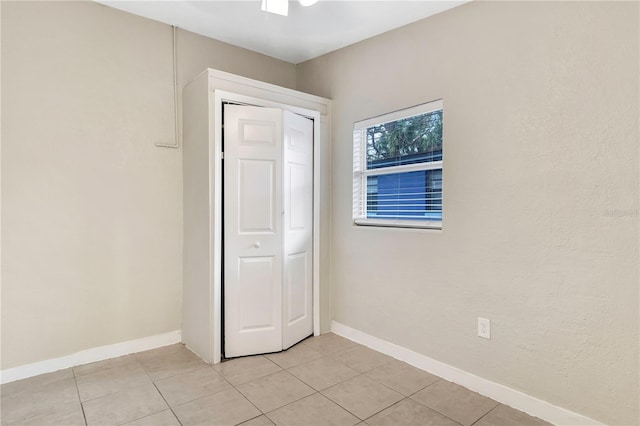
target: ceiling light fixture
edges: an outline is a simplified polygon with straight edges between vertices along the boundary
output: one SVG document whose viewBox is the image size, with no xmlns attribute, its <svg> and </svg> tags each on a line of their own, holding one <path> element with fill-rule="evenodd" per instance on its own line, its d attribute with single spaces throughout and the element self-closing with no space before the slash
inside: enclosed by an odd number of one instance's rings
<svg viewBox="0 0 640 426">
<path fill-rule="evenodd" d="M 264 11 L 284 16 L 288 16 L 288 0 L 262 0 L 262 5 L 261 10 Z"/>
<path fill-rule="evenodd" d="M 288 0 L 262 0 L 261 10 L 264 11 L 284 16 L 288 16 Z M 306 7 L 314 4 L 319 0 L 298 0 L 301 6 L 305 6 Z"/>
</svg>

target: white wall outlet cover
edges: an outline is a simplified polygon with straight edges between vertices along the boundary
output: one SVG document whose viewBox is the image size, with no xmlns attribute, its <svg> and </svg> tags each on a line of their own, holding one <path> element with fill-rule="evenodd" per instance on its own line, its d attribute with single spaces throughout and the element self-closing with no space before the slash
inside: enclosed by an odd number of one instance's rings
<svg viewBox="0 0 640 426">
<path fill-rule="evenodd" d="M 489 319 L 478 317 L 478 336 L 483 338 L 490 339 L 490 334 L 491 336 L 490 330 L 491 324 Z"/>
</svg>

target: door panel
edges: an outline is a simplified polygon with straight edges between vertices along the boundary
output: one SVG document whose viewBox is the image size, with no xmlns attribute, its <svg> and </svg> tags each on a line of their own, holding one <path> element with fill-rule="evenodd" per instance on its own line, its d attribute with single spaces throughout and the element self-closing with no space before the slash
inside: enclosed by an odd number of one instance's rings
<svg viewBox="0 0 640 426">
<path fill-rule="evenodd" d="M 225 356 L 232 357 L 282 350 L 282 211 L 282 143 L 282 112 L 278 109 L 226 105 L 225 109 L 224 192 L 224 228 Z"/>
<path fill-rule="evenodd" d="M 238 159 L 238 175 L 239 221 L 238 232 L 242 234 L 259 233 L 275 233 L 274 220 L 277 214 L 274 202 L 276 197 L 274 185 L 275 176 L 274 161 L 268 160 L 248 160 Z"/>
<path fill-rule="evenodd" d="M 288 230 L 303 231 L 307 223 L 306 213 L 308 214 L 306 202 L 307 195 L 306 190 L 308 186 L 306 168 L 304 164 L 299 164 L 291 162 L 288 164 L 289 174 L 288 178 L 291 183 L 287 196 L 290 202 L 289 204 L 290 208 L 289 214 L 285 215 L 288 222 Z"/>
<path fill-rule="evenodd" d="M 307 304 L 309 297 L 307 286 L 305 285 L 307 281 L 306 272 L 308 268 L 307 261 L 308 259 L 307 252 L 292 254 L 288 256 L 287 279 L 287 297 L 290 302 L 286 304 L 288 310 L 285 317 L 286 324 L 292 324 L 300 320 L 304 320 L 308 317 Z"/>
<path fill-rule="evenodd" d="M 286 349 L 313 333 L 312 294 L 312 267 L 313 203 L 313 121 L 284 110 L 283 130 L 284 134 L 284 150 L 283 154 L 284 164 L 284 230 L 283 234 L 284 260 L 283 305 L 284 303 L 283 349 Z"/>
<path fill-rule="evenodd" d="M 278 315 L 272 309 L 274 296 L 273 291 L 274 285 L 273 281 L 274 269 L 274 257 L 252 257 L 240 258 L 238 262 L 238 283 L 240 316 L 239 333 L 261 329 L 266 329 L 273 330 L 278 323 L 277 319 Z"/>
<path fill-rule="evenodd" d="M 239 119 L 239 142 L 242 146 L 263 144 L 274 145 L 276 142 L 276 128 L 272 122 L 259 120 Z"/>
</svg>

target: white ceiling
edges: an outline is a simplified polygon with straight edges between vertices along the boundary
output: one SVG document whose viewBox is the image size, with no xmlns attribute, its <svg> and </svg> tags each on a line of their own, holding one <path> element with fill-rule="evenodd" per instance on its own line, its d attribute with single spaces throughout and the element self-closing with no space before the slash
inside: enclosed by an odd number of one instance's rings
<svg viewBox="0 0 640 426">
<path fill-rule="evenodd" d="M 296 64 L 443 11 L 465 3 L 470 0 L 452 0 L 440 1 L 424 0 L 402 1 L 368 1 L 350 0 L 334 1 L 322 0 L 309 7 L 303 7 L 296 1 L 289 1 L 289 17 L 281 16 L 261 11 L 261 0 L 211 1 L 143 1 L 97 0 L 106 5 L 168 24 L 289 62 Z"/>
</svg>

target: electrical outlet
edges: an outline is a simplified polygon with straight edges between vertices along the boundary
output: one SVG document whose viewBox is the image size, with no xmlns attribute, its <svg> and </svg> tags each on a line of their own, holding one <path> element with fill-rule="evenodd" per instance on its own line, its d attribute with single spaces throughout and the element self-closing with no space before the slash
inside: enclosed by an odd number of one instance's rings
<svg viewBox="0 0 640 426">
<path fill-rule="evenodd" d="M 478 336 L 483 338 L 490 339 L 490 330 L 491 324 L 489 319 L 478 317 Z"/>
</svg>

